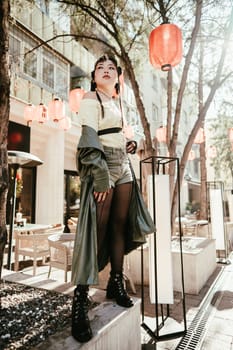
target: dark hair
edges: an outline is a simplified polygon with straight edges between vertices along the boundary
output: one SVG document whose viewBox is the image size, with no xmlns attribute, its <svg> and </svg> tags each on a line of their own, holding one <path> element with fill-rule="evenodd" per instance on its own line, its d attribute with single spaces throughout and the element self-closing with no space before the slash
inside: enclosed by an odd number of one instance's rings
<svg viewBox="0 0 233 350">
<path fill-rule="evenodd" d="M 94 80 L 94 75 L 97 65 L 101 62 L 105 62 L 105 61 L 109 60 L 113 63 L 117 70 L 118 75 L 118 79 L 121 74 L 122 74 L 122 70 L 120 66 L 118 66 L 117 61 L 114 56 L 107 54 L 105 54 L 99 58 L 96 62 L 94 66 L 94 71 L 91 72 L 91 79 L 92 77 L 91 84 L 91 91 L 95 91 L 96 89 L 96 84 Z M 115 86 L 115 88 L 117 95 L 119 94 L 120 90 L 120 85 L 118 81 Z"/>
</svg>

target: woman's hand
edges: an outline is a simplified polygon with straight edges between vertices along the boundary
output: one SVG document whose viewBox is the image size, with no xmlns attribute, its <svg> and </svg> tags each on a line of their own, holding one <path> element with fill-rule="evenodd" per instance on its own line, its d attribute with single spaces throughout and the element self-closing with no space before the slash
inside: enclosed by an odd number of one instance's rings
<svg viewBox="0 0 233 350">
<path fill-rule="evenodd" d="M 94 191 L 94 197 L 97 202 L 97 203 L 105 201 L 106 198 L 110 191 L 110 189 L 106 190 L 108 191 L 100 192 L 98 192 Z"/>
<path fill-rule="evenodd" d="M 132 154 L 134 154 L 136 151 L 137 146 L 137 142 L 135 141 L 128 141 L 126 144 L 126 152 Z"/>
</svg>

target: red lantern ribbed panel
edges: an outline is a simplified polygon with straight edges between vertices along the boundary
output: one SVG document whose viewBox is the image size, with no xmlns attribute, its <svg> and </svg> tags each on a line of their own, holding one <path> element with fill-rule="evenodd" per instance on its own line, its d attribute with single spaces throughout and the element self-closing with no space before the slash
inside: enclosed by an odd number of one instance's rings
<svg viewBox="0 0 233 350">
<path fill-rule="evenodd" d="M 156 137 L 159 143 L 160 142 L 166 142 L 167 133 L 167 129 L 166 126 L 162 126 L 156 130 Z"/>
<path fill-rule="evenodd" d="M 35 118 L 38 122 L 42 124 L 43 123 L 49 120 L 48 114 L 48 110 L 46 106 L 42 103 L 40 103 L 35 109 Z"/>
<path fill-rule="evenodd" d="M 176 25 L 172 24 L 162 24 L 156 28 L 150 33 L 149 42 L 149 55 L 150 61 L 153 66 L 157 68 L 161 68 L 162 70 L 167 71 L 172 67 L 176 65 L 181 62 L 182 56 L 182 35 L 180 29 Z"/>
<path fill-rule="evenodd" d="M 228 135 L 230 143 L 231 142 L 233 142 L 233 128 L 229 128 L 228 131 Z"/>
<path fill-rule="evenodd" d="M 188 161 L 189 160 L 191 161 L 195 159 L 195 151 L 194 150 L 190 150 L 188 157 Z"/>
<path fill-rule="evenodd" d="M 83 96 L 85 92 L 82 88 L 76 88 L 72 90 L 71 90 L 69 94 L 69 105 L 72 112 L 76 112 L 77 113 L 79 109 L 81 100 L 82 100 Z"/>
<path fill-rule="evenodd" d="M 58 122 L 61 119 L 65 117 L 65 110 L 63 102 L 57 98 L 54 99 L 54 100 L 49 103 L 48 108 L 48 112 L 49 118 L 51 118 L 54 122 Z"/>
<path fill-rule="evenodd" d="M 65 131 L 66 131 L 71 128 L 71 118 L 69 117 L 64 117 L 64 118 L 59 120 L 59 128 L 64 130 Z"/>
<path fill-rule="evenodd" d="M 204 142 L 205 140 L 204 129 L 202 128 L 200 128 L 197 133 L 195 138 L 194 141 L 195 144 L 200 144 Z"/>
<path fill-rule="evenodd" d="M 32 122 L 35 117 L 35 106 L 31 104 L 27 104 L 29 105 L 25 106 L 24 111 L 24 119 L 28 122 Z"/>
</svg>

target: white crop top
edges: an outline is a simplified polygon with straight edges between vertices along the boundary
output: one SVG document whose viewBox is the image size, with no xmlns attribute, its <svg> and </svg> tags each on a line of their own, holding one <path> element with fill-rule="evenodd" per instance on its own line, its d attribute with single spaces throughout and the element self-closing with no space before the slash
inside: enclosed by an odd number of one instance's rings
<svg viewBox="0 0 233 350">
<path fill-rule="evenodd" d="M 88 98 L 81 100 L 78 116 L 79 121 L 80 125 L 86 125 L 92 127 L 97 132 L 100 130 L 115 127 L 122 127 L 122 120 L 121 111 L 113 100 L 107 101 L 102 102 L 104 109 L 104 117 L 102 117 L 101 108 L 99 101 L 94 99 Z M 122 131 L 118 133 L 107 134 L 99 136 L 100 141 L 104 147 L 105 146 L 116 148 L 125 148 L 125 139 L 124 135 Z"/>
</svg>

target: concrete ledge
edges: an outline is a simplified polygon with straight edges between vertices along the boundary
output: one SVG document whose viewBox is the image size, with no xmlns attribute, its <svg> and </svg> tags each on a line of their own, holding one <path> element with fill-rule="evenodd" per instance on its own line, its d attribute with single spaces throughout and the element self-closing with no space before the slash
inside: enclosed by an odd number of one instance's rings
<svg viewBox="0 0 233 350">
<path fill-rule="evenodd" d="M 62 332 L 50 337 L 51 338 L 34 348 L 38 350 L 75 350 L 79 349 L 86 350 L 84 349 L 93 350 L 127 350 L 131 349 L 136 350 L 141 350 L 140 305 L 140 300 L 134 298 L 135 303 L 134 306 L 128 309 L 121 307 L 111 302 L 104 302 L 94 309 L 90 311 L 89 315 L 91 323 L 91 327 L 94 335 L 92 339 L 88 342 L 83 344 L 79 343 L 70 335 L 71 333 L 70 327 L 67 328 Z"/>
<path fill-rule="evenodd" d="M 79 349 L 98 350 L 141 350 L 141 313 L 140 306 L 141 300 L 137 298 L 133 298 L 135 305 L 130 308 L 122 308 L 112 301 L 105 299 L 106 291 L 91 287 L 89 294 L 92 299 L 100 304 L 89 312 L 89 316 L 93 333 L 93 337 L 89 342 L 81 344 L 76 341 L 71 335 L 71 330 L 70 326 L 65 328 L 62 332 L 57 333 L 51 336 L 40 344 L 34 347 L 35 350 L 75 350 Z M 31 286 L 55 291 L 73 296 L 73 292 L 74 286 L 70 283 L 61 282 L 57 280 L 47 279 L 48 266 L 44 266 L 37 269 L 42 273 L 35 276 L 31 274 L 23 272 L 16 272 L 3 269 L 2 276 L 5 280 L 20 283 Z"/>
</svg>

